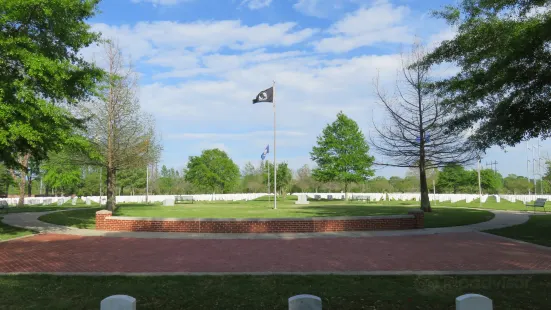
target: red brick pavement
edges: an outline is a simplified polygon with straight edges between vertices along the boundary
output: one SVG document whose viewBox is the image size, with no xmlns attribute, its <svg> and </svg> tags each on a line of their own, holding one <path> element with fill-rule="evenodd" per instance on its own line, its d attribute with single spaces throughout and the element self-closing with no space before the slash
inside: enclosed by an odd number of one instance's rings
<svg viewBox="0 0 551 310">
<path fill-rule="evenodd" d="M 437 235 L 359 238 L 326 238 L 286 240 L 278 239 L 229 240 L 219 239 L 150 239 L 86 237 L 63 235 L 42 235 L 0 243 L 0 272 L 270 272 L 361 271 L 412 271 L 435 270 L 439 271 L 512 270 L 551 270 L 551 250 L 510 241 L 479 233 L 450 233 Z"/>
</svg>

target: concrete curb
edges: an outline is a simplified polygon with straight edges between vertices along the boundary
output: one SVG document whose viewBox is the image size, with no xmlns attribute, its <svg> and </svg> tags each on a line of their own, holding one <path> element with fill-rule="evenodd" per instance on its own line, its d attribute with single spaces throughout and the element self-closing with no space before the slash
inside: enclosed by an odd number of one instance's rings
<svg viewBox="0 0 551 310">
<path fill-rule="evenodd" d="M 12 241 L 22 239 L 32 237 L 41 234 L 40 232 L 33 231 L 32 234 L 27 235 L 13 238 L 2 240 L 0 240 L 0 243 Z"/>
<path fill-rule="evenodd" d="M 498 270 L 462 271 L 454 270 L 448 271 L 429 270 L 425 271 L 355 271 L 309 272 L 125 272 L 33 272 L 16 272 L 0 273 L 0 276 L 15 275 L 43 275 L 66 276 L 125 276 L 129 277 L 136 276 L 231 276 L 240 275 L 263 276 L 296 275 L 294 276 L 321 275 L 360 276 L 409 276 L 413 275 L 424 276 L 464 275 L 528 275 L 551 274 L 551 270 Z"/>
<path fill-rule="evenodd" d="M 547 250 L 551 250 L 551 247 L 546 246 L 528 242 L 522 240 L 510 238 L 494 234 L 484 231 L 479 231 L 479 233 L 497 238 L 506 241 L 520 243 L 526 245 L 534 246 L 541 249 Z"/>
<path fill-rule="evenodd" d="M 96 230 L 82 229 L 52 224 L 39 221 L 38 218 L 43 215 L 55 212 L 71 211 L 69 210 L 54 210 L 56 211 L 24 213 L 14 213 L 13 219 L 4 217 L 3 222 L 8 225 L 46 233 L 85 236 L 131 238 L 155 238 L 178 239 L 285 239 L 289 240 L 307 238 L 351 238 L 374 237 L 401 236 L 412 236 L 451 233 L 471 232 L 475 232 L 518 225 L 527 222 L 530 215 L 525 213 L 510 212 L 495 210 L 490 210 L 495 216 L 489 221 L 469 225 L 450 227 L 416 229 L 410 230 L 393 230 L 346 232 L 304 233 L 262 233 L 258 234 L 252 233 L 235 234 L 211 233 L 178 233 L 156 232 L 115 232 Z M 77 208 L 72 210 L 96 209 L 98 208 Z"/>
</svg>

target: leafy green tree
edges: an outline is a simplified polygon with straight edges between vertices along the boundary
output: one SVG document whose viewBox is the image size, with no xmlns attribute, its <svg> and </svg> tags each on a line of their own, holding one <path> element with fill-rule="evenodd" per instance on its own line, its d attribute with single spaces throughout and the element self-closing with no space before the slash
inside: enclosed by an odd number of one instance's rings
<svg viewBox="0 0 551 310">
<path fill-rule="evenodd" d="M 129 189 L 131 195 L 135 195 L 139 189 L 145 189 L 146 185 L 146 166 L 137 168 L 121 170 L 118 175 L 118 183 L 120 190 L 120 194 L 124 196 L 125 192 L 124 189 Z"/>
<path fill-rule="evenodd" d="M 411 175 L 407 175 L 407 173 L 405 178 L 401 178 L 396 176 L 392 176 L 389 180 L 390 185 L 391 184 L 393 192 L 399 192 L 403 193 L 410 192 L 417 192 L 419 187 L 419 179 L 417 176 Z"/>
<path fill-rule="evenodd" d="M 264 192 L 268 189 L 263 183 L 263 179 L 262 166 L 258 167 L 258 168 L 254 166 L 251 162 L 247 162 L 242 170 L 242 186 L 243 192 Z"/>
<path fill-rule="evenodd" d="M 277 183 L 277 187 L 276 189 L 278 193 L 285 196 L 290 189 L 291 185 L 292 177 L 292 170 L 288 166 L 287 162 L 283 162 L 278 164 L 277 169 L 277 178 L 276 176 Z M 266 161 L 263 167 L 263 182 L 266 187 L 269 182 L 273 191 L 274 166 L 272 162 Z M 270 177 L 268 180 L 268 176 Z"/>
<path fill-rule="evenodd" d="M 41 166 L 44 171 L 43 182 L 49 187 L 53 189 L 58 193 L 65 194 L 75 194 L 82 185 L 83 181 L 82 174 L 82 170 L 80 166 L 70 164 L 65 161 L 66 156 L 62 156 L 59 154 L 52 154 L 48 160 Z"/>
<path fill-rule="evenodd" d="M 323 182 L 327 182 L 331 181 L 343 183 L 347 199 L 349 183 L 366 181 L 370 177 L 374 175 L 374 171 L 371 168 L 375 157 L 369 155 L 369 147 L 362 132 L 360 130 L 356 122 L 341 112 L 338 112 L 336 121 L 324 128 L 321 135 L 317 139 L 317 146 L 314 146 L 310 154 L 312 160 L 319 166 L 313 170 L 313 177 L 317 180 Z"/>
<path fill-rule="evenodd" d="M 518 176 L 513 174 L 509 174 L 503 181 L 506 192 L 510 194 L 527 194 L 528 192 L 533 190 L 533 185 L 528 178 L 522 176 Z"/>
<path fill-rule="evenodd" d="M 173 194 L 174 192 L 174 187 L 177 182 L 175 173 L 176 174 L 174 169 L 169 169 L 164 164 L 161 168 L 160 177 L 158 180 L 159 184 L 159 189 L 162 195 L 163 194 Z"/>
<path fill-rule="evenodd" d="M 534 137 L 549 137 L 551 133 L 551 106 L 549 102 L 551 83 L 549 76 L 551 61 L 550 45 L 551 41 L 551 13 L 548 0 L 462 0 L 455 6 L 449 6 L 435 15 L 445 18 L 449 24 L 457 28 L 457 35 L 451 40 L 444 41 L 424 59 L 424 66 L 445 63 L 455 63 L 459 68 L 458 73 L 435 84 L 438 91 L 443 98 L 443 105 L 452 109 L 456 115 L 449 124 L 452 129 L 475 129 L 471 139 L 476 142 L 478 147 L 484 149 L 494 145 L 514 145 L 521 141 Z"/>
<path fill-rule="evenodd" d="M 491 169 L 483 169 L 480 171 L 481 179 L 481 187 L 483 191 L 489 194 L 499 194 L 503 187 L 503 179 L 501 174 L 497 173 Z M 478 181 L 477 180 L 478 176 L 478 172 L 475 170 L 471 170 L 471 184 L 475 184 L 474 180 Z"/>
<path fill-rule="evenodd" d="M 470 184 L 474 184 L 472 180 L 471 175 L 468 171 L 465 170 L 463 166 L 455 164 L 451 164 L 445 166 L 439 174 L 436 185 L 440 192 L 448 192 L 450 191 L 455 194 L 459 192 L 462 188 Z M 477 178 L 475 183 L 478 184 Z"/>
<path fill-rule="evenodd" d="M 9 171 L 5 165 L 1 163 L 0 164 L 0 197 L 5 196 L 7 197 L 9 190 L 9 186 L 13 185 L 14 181 Z"/>
<path fill-rule="evenodd" d="M 373 179 L 368 181 L 368 187 L 370 192 L 385 193 L 392 192 L 393 188 L 390 182 L 386 178 L 382 176 L 378 176 Z"/>
<path fill-rule="evenodd" d="M 98 167 L 91 166 L 89 167 L 84 167 L 83 172 L 83 179 L 82 186 L 78 193 L 81 196 L 99 196 L 100 192 L 100 185 L 102 188 L 101 192 L 104 196 L 106 192 L 106 173 L 105 169 L 102 169 Z M 100 173 L 102 174 L 100 179 Z M 99 183 L 101 179 L 101 184 Z"/>
<path fill-rule="evenodd" d="M 102 77 L 103 71 L 92 64 L 85 61 L 79 54 L 81 50 L 99 40 L 99 34 L 90 31 L 90 25 L 85 21 L 94 16 L 99 0 L 3 0 L 0 5 L 0 158 L 8 167 L 19 167 L 18 157 L 30 155 L 38 161 L 45 159 L 50 151 L 60 150 L 69 134 L 81 122 L 63 107 L 73 105 L 91 95 L 95 88 L 95 82 Z"/>
<path fill-rule="evenodd" d="M 202 152 L 200 156 L 190 156 L 187 166 L 185 177 L 186 181 L 190 182 L 200 189 L 209 190 L 213 192 L 226 193 L 230 192 L 235 189 L 238 185 L 240 174 L 239 168 L 227 154 L 226 152 L 218 149 L 209 149 Z"/>
</svg>

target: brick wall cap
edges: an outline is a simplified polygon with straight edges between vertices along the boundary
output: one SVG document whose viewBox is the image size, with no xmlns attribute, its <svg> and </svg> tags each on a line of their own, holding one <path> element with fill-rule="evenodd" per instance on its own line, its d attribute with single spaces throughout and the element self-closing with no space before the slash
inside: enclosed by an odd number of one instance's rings
<svg viewBox="0 0 551 310">
<path fill-rule="evenodd" d="M 408 214 L 424 214 L 424 211 L 420 209 L 412 209 L 408 211 Z"/>
<path fill-rule="evenodd" d="M 353 216 L 331 217 L 296 218 L 173 218 L 151 217 L 140 217 L 118 216 L 111 216 L 109 220 L 138 221 L 186 221 L 191 222 L 195 221 L 208 222 L 263 222 L 286 221 L 314 221 L 357 220 L 373 220 L 396 219 L 410 219 L 415 217 L 410 214 L 407 215 L 398 215 L 376 216 Z"/>
<path fill-rule="evenodd" d="M 96 215 L 100 214 L 101 215 L 112 215 L 112 212 L 107 210 L 99 210 L 101 211 L 97 211 L 96 214 Z"/>
</svg>

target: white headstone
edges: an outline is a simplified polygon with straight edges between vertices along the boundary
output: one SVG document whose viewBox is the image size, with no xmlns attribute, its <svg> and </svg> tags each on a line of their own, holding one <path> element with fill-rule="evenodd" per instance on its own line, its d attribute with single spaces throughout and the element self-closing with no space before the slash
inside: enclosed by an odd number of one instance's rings
<svg viewBox="0 0 551 310">
<path fill-rule="evenodd" d="M 302 294 L 304 295 L 298 295 L 288 298 L 288 310 L 322 310 L 322 303 L 321 298 L 313 295 Z"/>
<path fill-rule="evenodd" d="M 493 308 L 492 300 L 482 295 L 476 294 L 466 294 L 456 298 L 456 310 L 492 310 Z"/>
<path fill-rule="evenodd" d="M 91 205 L 91 200 L 88 196 L 86 199 L 86 205 Z"/>
<path fill-rule="evenodd" d="M 175 200 L 173 199 L 165 199 L 163 202 L 163 206 L 174 206 L 175 204 Z"/>
<path fill-rule="evenodd" d="M 106 298 L 101 301 L 100 306 L 100 310 L 136 310 L 136 299 L 130 296 L 124 295 L 114 295 Z"/>
<path fill-rule="evenodd" d="M 307 197 L 305 194 L 300 194 L 302 195 L 298 195 L 298 199 L 295 203 L 295 204 L 304 205 L 309 204 L 309 200 L 308 202 Z"/>
<path fill-rule="evenodd" d="M 57 205 L 60 206 L 63 204 L 63 198 L 59 199 L 58 198 Z"/>
<path fill-rule="evenodd" d="M 327 195 L 327 200 L 333 200 L 333 196 L 331 195 Z"/>
<path fill-rule="evenodd" d="M 75 206 L 77 202 L 77 197 L 74 197 L 72 200 L 72 205 Z"/>
</svg>

